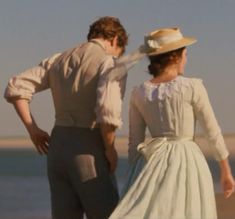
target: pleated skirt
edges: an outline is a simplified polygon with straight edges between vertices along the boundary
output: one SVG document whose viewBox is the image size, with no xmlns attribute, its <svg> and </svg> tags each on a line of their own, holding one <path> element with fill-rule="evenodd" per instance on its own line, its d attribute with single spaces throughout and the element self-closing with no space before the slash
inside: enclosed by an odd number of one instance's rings
<svg viewBox="0 0 235 219">
<path fill-rule="evenodd" d="M 167 141 L 163 143 L 154 150 L 147 161 L 144 156 L 140 155 L 134 164 L 130 166 L 126 183 L 124 186 L 121 200 L 109 219 L 217 219 L 215 198 L 212 177 L 205 158 L 197 144 L 193 141 L 175 141 Z"/>
</svg>

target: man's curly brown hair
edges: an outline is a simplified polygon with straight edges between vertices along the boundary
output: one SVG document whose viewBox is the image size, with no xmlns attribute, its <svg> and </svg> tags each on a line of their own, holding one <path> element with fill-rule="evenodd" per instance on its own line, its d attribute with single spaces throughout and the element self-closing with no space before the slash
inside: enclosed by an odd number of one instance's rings
<svg viewBox="0 0 235 219">
<path fill-rule="evenodd" d="M 117 43 L 119 47 L 124 49 L 128 42 L 128 36 L 125 29 L 121 23 L 118 18 L 114 17 L 104 16 L 106 17 L 102 17 L 90 25 L 89 34 L 88 32 L 87 39 L 90 40 L 96 38 L 102 38 L 106 40 L 113 40 L 116 35 L 117 37 Z"/>
</svg>

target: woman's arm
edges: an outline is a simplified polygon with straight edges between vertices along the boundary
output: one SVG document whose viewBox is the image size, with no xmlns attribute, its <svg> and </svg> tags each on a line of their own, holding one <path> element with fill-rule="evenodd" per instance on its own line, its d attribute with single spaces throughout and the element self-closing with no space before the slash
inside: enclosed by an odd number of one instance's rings
<svg viewBox="0 0 235 219">
<path fill-rule="evenodd" d="M 235 183 L 234 179 L 232 175 L 231 170 L 228 159 L 224 159 L 219 162 L 220 163 L 221 177 L 221 183 L 224 194 L 224 197 L 227 198 L 231 196 L 234 191 Z"/>
<path fill-rule="evenodd" d="M 214 112 L 211 106 L 208 96 L 207 92 L 201 81 L 197 81 L 194 92 L 194 96 L 193 101 L 195 114 L 197 119 L 199 120 L 200 124 L 203 128 L 209 142 L 209 144 L 212 149 L 214 153 L 215 159 L 219 162 L 221 173 L 221 181 L 224 194 L 226 198 L 230 196 L 234 191 L 234 179 L 232 175 L 230 166 L 228 160 L 228 156 L 229 154 L 227 149 L 219 126 L 215 117 Z"/>
<path fill-rule="evenodd" d="M 136 90 L 135 88 L 132 92 L 130 100 L 129 109 L 129 139 L 128 158 L 129 162 L 131 163 L 135 162 L 135 161 L 138 156 L 137 145 L 144 141 L 145 139 L 146 124 L 142 115 L 137 106 L 138 106 L 138 102 L 136 98 L 137 98 Z"/>
</svg>

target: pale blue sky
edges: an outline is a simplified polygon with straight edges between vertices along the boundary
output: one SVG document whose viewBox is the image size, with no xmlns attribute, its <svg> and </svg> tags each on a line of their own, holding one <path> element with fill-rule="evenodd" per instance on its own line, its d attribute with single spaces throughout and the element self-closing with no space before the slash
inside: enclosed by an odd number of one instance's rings
<svg viewBox="0 0 235 219">
<path fill-rule="evenodd" d="M 198 43 L 188 49 L 188 63 L 186 69 L 186 74 L 191 77 L 198 77 L 202 78 L 207 88 L 215 113 L 224 133 L 235 133 L 235 127 L 235 84 L 235 59 L 235 30 L 234 25 L 235 17 L 234 13 L 235 7 L 235 0 L 138 0 L 126 1 L 122 0 L 116 1 L 108 0 L 39 0 L 0 0 L 0 25 L 1 29 L 0 40 L 0 71 L 1 75 L 0 88 L 2 97 L 8 79 L 13 75 L 37 64 L 44 58 L 56 52 L 65 50 L 86 39 L 89 25 L 100 16 L 118 16 L 130 35 L 130 41 L 126 52 L 130 52 L 143 42 L 144 34 L 157 28 L 179 26 L 184 34 L 198 38 Z M 50 93 L 46 91 L 36 95 L 32 103 L 32 111 L 38 123 L 43 129 L 50 131 L 53 126 L 54 112 Z M 16 115 L 12 106 L 0 97 L 0 136 L 26 135 L 26 131 Z M 131 88 L 149 78 L 146 72 L 147 60 L 142 60 L 135 68 L 130 71 L 127 85 L 127 89 L 123 109 L 124 127 L 117 133 L 128 134 L 128 104 Z"/>
</svg>

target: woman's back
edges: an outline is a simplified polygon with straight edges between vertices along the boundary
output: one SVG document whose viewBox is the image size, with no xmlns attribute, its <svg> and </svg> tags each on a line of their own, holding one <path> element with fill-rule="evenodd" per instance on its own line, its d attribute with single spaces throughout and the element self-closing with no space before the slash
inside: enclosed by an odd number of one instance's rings
<svg viewBox="0 0 235 219">
<path fill-rule="evenodd" d="M 194 124 L 193 99 L 194 90 L 200 80 L 196 79 L 192 79 L 179 76 L 176 78 L 168 82 L 156 84 L 147 81 L 142 84 L 133 91 L 133 101 L 137 103 L 136 106 L 143 118 L 153 138 L 154 137 L 160 136 L 173 137 L 193 137 L 194 133 Z"/>
<path fill-rule="evenodd" d="M 148 128 L 152 137 L 164 137 L 180 139 L 193 139 L 194 135 L 196 120 L 198 120 L 204 131 L 212 148 L 215 158 L 219 160 L 226 157 L 228 154 L 220 128 L 218 125 L 208 98 L 208 96 L 201 79 L 189 78 L 181 76 L 178 76 L 174 79 L 167 82 L 157 84 L 147 81 L 134 89 L 131 97 L 130 106 L 130 135 L 129 143 L 130 149 L 133 148 L 136 152 L 136 146 L 140 143 L 144 141 L 145 135 L 145 127 L 149 127 Z"/>
</svg>

